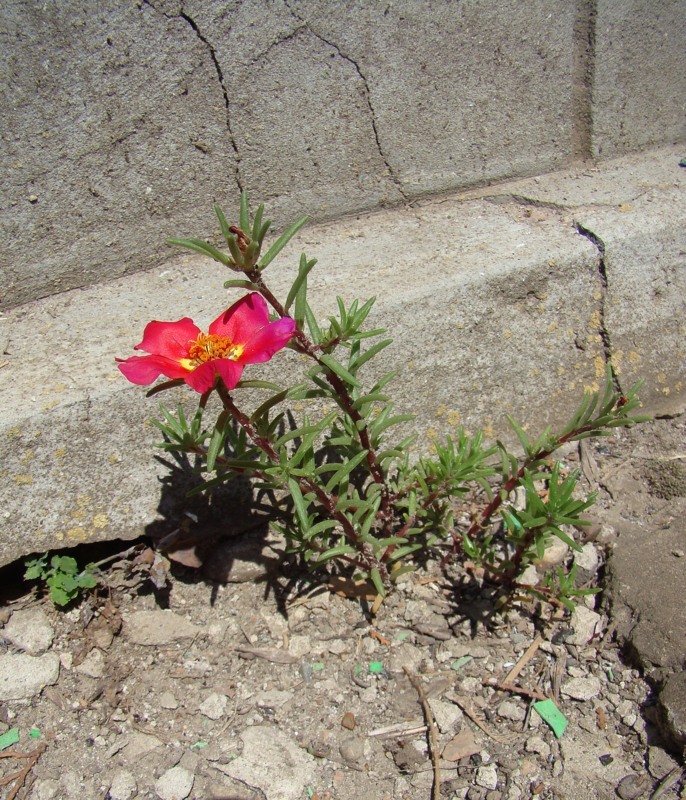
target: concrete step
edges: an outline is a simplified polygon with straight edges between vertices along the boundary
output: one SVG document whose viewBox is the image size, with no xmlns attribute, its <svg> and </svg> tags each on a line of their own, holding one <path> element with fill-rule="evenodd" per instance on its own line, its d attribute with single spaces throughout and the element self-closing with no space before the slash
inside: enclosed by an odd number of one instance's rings
<svg viewBox="0 0 686 800">
<path fill-rule="evenodd" d="M 683 409 L 685 393 L 686 171 L 678 165 L 684 148 L 666 147 L 641 154 L 470 192 L 425 199 L 406 207 L 306 227 L 265 274 L 276 294 L 287 292 L 301 251 L 320 259 L 310 281 L 310 301 L 323 320 L 336 309 L 335 299 L 378 297 L 369 324 L 387 328 L 395 340 L 369 375 L 392 369 L 401 373 L 392 387 L 399 410 L 416 412 L 420 449 L 459 424 L 500 436 L 506 428 L 505 414 L 512 414 L 533 432 L 565 418 L 577 405 L 584 390 L 597 388 L 611 357 L 625 388 L 641 377 L 647 381 L 642 396 L 650 413 Z M 152 445 L 160 438 L 147 419 L 157 411 L 157 399 L 146 399 L 142 388 L 129 385 L 116 369 L 114 358 L 131 355 L 149 319 L 175 320 L 189 315 L 203 328 L 240 295 L 223 289 L 226 271 L 202 257 L 175 256 L 163 267 L 10 309 L 0 319 L 1 493 L 0 565 L 29 553 L 101 539 L 130 539 L 174 517 L 187 501 L 174 487 L 167 468 L 153 459 Z M 295 353 L 283 352 L 269 364 L 248 369 L 245 376 L 295 382 L 303 365 Z M 207 229 L 174 233 L 208 238 L 216 226 L 208 200 Z M 193 393 L 176 389 L 162 398 L 172 406 Z"/>
</svg>

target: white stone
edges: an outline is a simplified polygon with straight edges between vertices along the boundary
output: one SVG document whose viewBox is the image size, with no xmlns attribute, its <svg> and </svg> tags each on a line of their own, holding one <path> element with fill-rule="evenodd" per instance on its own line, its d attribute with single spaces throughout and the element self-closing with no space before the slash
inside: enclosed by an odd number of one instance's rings
<svg viewBox="0 0 686 800">
<path fill-rule="evenodd" d="M 39 608 L 16 610 L 3 630 L 3 637 L 9 641 L 16 647 L 31 655 L 38 655 L 47 651 L 51 646 L 54 636 L 54 630 L 45 612 Z"/>
<path fill-rule="evenodd" d="M 298 746 L 291 736 L 272 726 L 261 725 L 248 728 L 240 734 L 243 742 L 242 754 L 226 765 L 215 764 L 215 768 L 235 779 L 260 789 L 269 797 L 280 800 L 302 800 L 304 788 L 311 784 L 315 766 L 315 758 Z"/>
<path fill-rule="evenodd" d="M 462 723 L 463 719 L 463 713 L 456 704 L 432 698 L 429 702 L 433 715 L 441 733 L 450 733 Z"/>
<path fill-rule="evenodd" d="M 540 736 L 532 736 L 526 741 L 525 748 L 527 752 L 538 754 L 546 758 L 550 755 L 551 749 L 547 742 Z"/>
<path fill-rule="evenodd" d="M 595 575 L 599 566 L 599 559 L 598 552 L 595 545 L 589 542 L 582 546 L 581 552 L 577 552 L 574 557 L 574 562 L 578 568 L 588 575 Z"/>
<path fill-rule="evenodd" d="M 137 785 L 136 780 L 133 774 L 125 770 L 121 770 L 113 776 L 108 795 L 111 800 L 130 800 L 135 794 L 137 790 Z"/>
<path fill-rule="evenodd" d="M 38 656 L 33 656 L 26 654 L 12 654 L 8 653 L 0 657 L 0 700 L 10 700 L 29 699 L 40 693 L 45 686 L 55 684 L 59 678 L 60 660 L 56 653 L 48 653 Z"/>
<path fill-rule="evenodd" d="M 561 563 L 566 557 L 569 551 L 569 546 L 558 537 L 554 537 L 545 549 L 543 557 L 539 562 L 539 566 L 542 571 L 546 571 L 552 567 Z"/>
<path fill-rule="evenodd" d="M 493 790 L 497 789 L 498 781 L 497 768 L 495 764 L 489 764 L 480 767 L 477 771 L 476 782 L 477 785 L 487 789 Z"/>
<path fill-rule="evenodd" d="M 178 701 L 172 692 L 166 689 L 159 697 L 159 703 L 161 707 L 166 709 L 173 710 L 177 709 L 179 705 Z"/>
<path fill-rule="evenodd" d="M 31 800 L 54 800 L 57 796 L 59 788 L 58 781 L 51 779 L 37 779 L 33 786 L 31 794 Z"/>
<path fill-rule="evenodd" d="M 561 693 L 576 700 L 589 700 L 599 695 L 601 691 L 601 683 L 597 677 L 591 675 L 584 678 L 573 678 L 565 682 L 561 688 Z"/>
<path fill-rule="evenodd" d="M 165 772 L 155 784 L 155 790 L 161 800 L 185 800 L 189 795 L 192 789 L 194 781 L 194 774 L 180 766 L 175 766 Z"/>
<path fill-rule="evenodd" d="M 137 611 L 124 616 L 124 631 L 129 641 L 140 645 L 158 646 L 170 644 L 180 640 L 194 637 L 198 632 L 198 628 L 185 618 L 169 610 L 156 610 L 152 611 Z"/>
<path fill-rule="evenodd" d="M 594 611 L 580 605 L 576 608 L 571 617 L 570 623 L 573 633 L 567 640 L 568 643 L 580 646 L 586 645 L 592 638 L 600 633 L 602 629 L 602 619 L 600 615 Z"/>
<path fill-rule="evenodd" d="M 526 715 L 526 710 L 512 700 L 504 700 L 498 707 L 498 714 L 505 719 L 516 721 L 523 721 Z"/>
<path fill-rule="evenodd" d="M 255 697 L 256 705 L 260 708 L 271 708 L 275 709 L 284 705 L 292 699 L 295 694 L 291 691 L 282 691 L 274 689 L 260 692 Z"/>
<path fill-rule="evenodd" d="M 311 649 L 311 641 L 309 636 L 305 635 L 294 635 L 290 637 L 288 645 L 288 652 L 295 657 L 300 658 L 310 653 Z"/>
<path fill-rule="evenodd" d="M 200 704 L 199 709 L 200 713 L 212 720 L 218 720 L 224 715 L 228 700 L 226 695 L 216 693 L 212 693 Z"/>
<path fill-rule="evenodd" d="M 105 661 L 104 656 L 101 650 L 94 648 L 87 655 L 82 662 L 76 667 L 76 671 L 80 673 L 96 679 L 102 678 L 105 672 Z"/>
<path fill-rule="evenodd" d="M 540 580 L 540 577 L 535 565 L 531 564 L 517 577 L 518 583 L 528 585 L 534 586 L 538 584 Z"/>
</svg>

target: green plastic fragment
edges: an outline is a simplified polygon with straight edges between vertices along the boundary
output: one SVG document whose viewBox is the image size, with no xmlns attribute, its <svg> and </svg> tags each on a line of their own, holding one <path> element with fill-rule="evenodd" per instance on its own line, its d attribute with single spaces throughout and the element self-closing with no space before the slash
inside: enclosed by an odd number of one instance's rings
<svg viewBox="0 0 686 800">
<path fill-rule="evenodd" d="M 316 672 L 324 670 L 325 666 L 324 663 L 320 662 L 316 662 L 312 663 L 311 668 L 312 672 Z"/>
<path fill-rule="evenodd" d="M 208 742 L 204 741 L 198 741 L 190 745 L 190 749 L 192 750 L 197 749 L 201 749 L 207 746 L 208 746 Z"/>
<path fill-rule="evenodd" d="M 453 662 L 451 666 L 453 670 L 458 671 L 465 665 L 473 659 L 473 656 L 465 655 Z"/>
<path fill-rule="evenodd" d="M 378 661 L 373 661 L 369 663 L 369 672 L 373 674 L 378 674 L 382 673 L 384 668 L 382 662 Z"/>
<path fill-rule="evenodd" d="M 612 669 L 608 666 L 606 671 L 609 679 L 611 682 L 615 682 L 615 677 Z"/>
<path fill-rule="evenodd" d="M 15 744 L 19 741 L 19 732 L 18 728 L 11 728 L 4 733 L 0 737 L 0 750 L 3 750 Z"/>
<path fill-rule="evenodd" d="M 552 700 L 548 699 L 534 703 L 533 707 L 536 712 L 550 727 L 553 731 L 554 735 L 559 739 L 563 734 L 568 724 L 567 720 Z"/>
<path fill-rule="evenodd" d="M 41 733 L 40 729 L 36 728 L 37 727 L 32 727 L 29 732 L 29 736 L 33 739 L 37 739 L 41 737 L 42 733 Z"/>
<path fill-rule="evenodd" d="M 403 642 L 409 635 L 410 631 L 406 631 L 404 630 L 396 633 L 394 637 L 394 640 L 398 642 Z"/>
</svg>

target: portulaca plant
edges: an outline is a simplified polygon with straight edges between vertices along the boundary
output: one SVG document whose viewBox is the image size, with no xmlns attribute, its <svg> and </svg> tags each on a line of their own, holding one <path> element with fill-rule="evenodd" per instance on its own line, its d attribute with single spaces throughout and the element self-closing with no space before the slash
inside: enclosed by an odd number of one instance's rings
<svg viewBox="0 0 686 800">
<path fill-rule="evenodd" d="M 539 561 L 554 536 L 578 550 L 570 528 L 585 524 L 581 515 L 595 500 L 579 493 L 577 472 L 567 472 L 551 457 L 560 446 L 647 419 L 631 414 L 639 405 L 636 385 L 623 396 L 615 390 L 609 368 L 603 392 L 586 395 L 572 420 L 557 433 L 547 429 L 534 441 L 511 419 L 524 453 L 515 456 L 503 443 L 486 444 L 481 433 L 469 436 L 461 427 L 448 433 L 432 455 L 409 456 L 414 437 L 393 438 L 393 432 L 412 415 L 394 413 L 388 390 L 395 375 L 387 374 L 370 384 L 364 380 L 369 364 L 392 340 L 365 326 L 374 298 L 345 305 L 341 298 L 325 326 L 319 325 L 308 299 L 308 275 L 317 262 L 302 255 L 296 277 L 285 299 L 278 299 L 265 281 L 265 270 L 306 221 L 305 217 L 286 230 L 263 254 L 263 242 L 271 226 L 260 204 L 252 220 L 245 195 L 241 197 L 239 225 L 229 225 L 221 209 L 215 207 L 228 252 L 198 239 L 171 239 L 170 243 L 204 254 L 241 276 L 226 281 L 226 288 L 247 292 L 211 323 L 205 334 L 191 319 L 148 323 L 137 349 L 146 354 L 120 360 L 119 369 L 129 381 L 143 386 L 164 378 L 149 394 L 185 383 L 199 395 L 197 410 L 191 419 L 180 406 L 175 412 L 162 406 L 162 418 L 154 422 L 164 435 L 163 449 L 196 456 L 206 492 L 240 475 L 251 479 L 256 490 L 268 489 L 275 500 L 272 523 L 307 567 L 367 581 L 382 599 L 396 579 L 433 553 L 444 567 L 455 561 L 474 569 L 500 589 L 504 600 L 526 593 L 573 608 L 572 598 L 589 590 L 577 588 L 573 571 L 561 567 L 532 583 L 522 580 L 526 566 Z M 243 379 L 244 368 L 276 358 L 284 347 L 305 356 L 307 365 L 298 383 L 283 387 L 255 377 Z M 209 396 L 217 395 L 222 406 L 217 418 L 205 419 Z M 248 408 L 246 388 L 264 391 L 264 399 Z"/>
</svg>

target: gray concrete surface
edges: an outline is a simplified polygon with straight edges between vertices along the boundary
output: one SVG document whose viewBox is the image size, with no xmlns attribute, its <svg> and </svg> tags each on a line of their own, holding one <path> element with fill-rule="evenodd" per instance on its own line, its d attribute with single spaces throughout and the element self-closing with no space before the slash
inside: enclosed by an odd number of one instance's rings
<svg viewBox="0 0 686 800">
<path fill-rule="evenodd" d="M 591 151 L 594 156 L 604 158 L 683 137 L 686 89 L 686 23 L 684 3 L 680 0 L 661 0 L 657 3 L 647 3 L 640 0 L 599 0 L 594 27 L 592 68 L 593 76 L 591 95 L 592 119 Z"/>
<path fill-rule="evenodd" d="M 395 340 L 376 368 L 400 370 L 393 388 L 399 410 L 417 412 L 421 449 L 459 423 L 472 430 L 483 426 L 489 436 L 504 434 L 506 413 L 512 413 L 532 431 L 568 417 L 586 387 L 598 388 L 608 358 L 615 358 L 622 368 L 621 381 L 645 375 L 651 380 L 644 394 L 649 410 L 684 407 L 684 329 L 670 320 L 684 318 L 684 170 L 678 167 L 679 148 L 662 148 L 645 155 L 626 157 L 598 168 L 560 173 L 530 182 L 531 198 L 520 182 L 485 191 L 427 200 L 410 207 L 308 226 L 266 273 L 277 292 L 283 292 L 292 280 L 301 249 L 320 260 L 310 281 L 312 303 L 323 320 L 335 307 L 335 298 L 379 297 L 369 325 L 387 325 Z M 204 327 L 238 296 L 221 288 L 226 274 L 203 258 L 181 256 L 156 269 L 9 309 L 0 320 L 3 356 L 0 365 L 2 532 L 0 536 L 0 564 L 29 553 L 85 541 L 135 537 L 162 514 L 169 516 L 171 498 L 161 481 L 168 472 L 153 459 L 152 445 L 159 437 L 146 420 L 156 412 L 157 400 L 147 400 L 142 389 L 129 385 L 115 368 L 114 357 L 131 355 L 149 319 L 178 319 L 186 314 Z M 301 363 L 286 351 L 270 364 L 246 372 L 290 381 Z M 661 216 L 660 238 L 636 237 L 634 209 L 641 204 L 646 220 Z M 593 227 L 593 236 L 606 242 L 603 269 L 598 244 L 578 232 L 578 219 Z M 623 336 L 632 341 L 621 360 L 612 347 Z M 204 225 L 192 232 L 201 236 L 214 225 L 209 207 Z M 188 395 L 180 391 L 164 398 L 169 405 Z M 663 376 L 658 392 L 652 380 L 657 367 Z M 617 272 L 607 266 L 617 252 Z M 185 498 L 176 492 L 177 511 Z M 634 254 L 619 264 L 623 252 Z"/>
<path fill-rule="evenodd" d="M 0 8 L 1 141 L 0 172 L 4 191 L 0 206 L 4 242 L 0 252 L 0 309 L 145 269 L 164 261 L 164 238 L 201 229 L 209 202 L 229 203 L 239 187 L 268 202 L 276 220 L 306 213 L 319 220 L 403 202 L 430 193 L 558 169 L 576 159 L 619 155 L 648 145 L 684 140 L 686 5 L 676 0 L 657 4 L 642 0 L 627 3 L 553 0 L 452 3 L 440 0 L 342 4 L 315 0 L 251 0 L 239 3 L 163 0 L 132 4 L 109 0 L 64 1 L 8 0 Z"/>
</svg>

